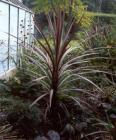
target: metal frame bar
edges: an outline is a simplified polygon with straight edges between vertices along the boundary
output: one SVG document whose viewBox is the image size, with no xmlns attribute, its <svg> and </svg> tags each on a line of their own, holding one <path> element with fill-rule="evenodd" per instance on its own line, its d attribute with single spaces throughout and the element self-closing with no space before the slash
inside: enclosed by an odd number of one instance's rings
<svg viewBox="0 0 116 140">
<path fill-rule="evenodd" d="M 19 38 L 18 40 L 19 36 L 19 7 L 17 10 L 17 54 L 16 54 L 17 56 L 17 60 L 16 60 L 19 64 L 18 60 L 19 62 L 19 54 L 18 56 L 19 52 Z"/>
<path fill-rule="evenodd" d="M 9 71 L 10 58 L 9 60 L 10 56 L 9 54 L 10 52 L 10 4 L 8 4 L 8 13 L 9 11 L 8 16 L 8 67 L 7 65 L 8 69 Z"/>
</svg>

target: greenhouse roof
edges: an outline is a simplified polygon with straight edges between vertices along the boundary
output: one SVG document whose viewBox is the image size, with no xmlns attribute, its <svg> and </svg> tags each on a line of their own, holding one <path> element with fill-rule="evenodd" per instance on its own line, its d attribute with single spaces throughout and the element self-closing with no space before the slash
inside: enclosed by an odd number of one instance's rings
<svg viewBox="0 0 116 140">
<path fill-rule="evenodd" d="M 21 2 L 18 0 L 0 0 L 1 1 L 12 5 L 25 10 L 32 13 L 32 11 Z"/>
</svg>

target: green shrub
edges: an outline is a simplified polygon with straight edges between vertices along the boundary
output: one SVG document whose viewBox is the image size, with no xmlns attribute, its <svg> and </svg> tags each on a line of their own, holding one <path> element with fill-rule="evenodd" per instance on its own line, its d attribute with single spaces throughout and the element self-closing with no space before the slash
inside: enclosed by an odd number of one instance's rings
<svg viewBox="0 0 116 140">
<path fill-rule="evenodd" d="M 36 82 L 30 82 L 34 79 L 32 77 L 28 75 L 28 74 L 25 70 L 19 69 L 17 69 L 17 71 L 15 75 L 7 81 L 3 81 L 1 84 L 0 89 L 1 87 L 1 91 L 0 91 L 1 93 L 5 93 L 6 96 L 6 92 L 7 93 L 12 96 L 16 97 L 20 97 L 21 99 L 28 100 L 35 100 L 33 99 L 37 98 L 38 95 L 40 90 L 42 90 L 42 87 Z"/>
<path fill-rule="evenodd" d="M 28 103 L 24 103 L 20 101 L 21 102 L 16 102 L 11 106 L 10 107 L 8 111 L 8 114 L 7 119 L 9 123 L 13 126 L 13 130 L 15 130 L 19 136 L 20 137 L 28 138 L 33 137 L 39 133 L 38 131 L 39 125 L 42 121 L 42 114 L 40 110 L 36 106 L 32 108 L 29 108 L 29 104 Z"/>
</svg>

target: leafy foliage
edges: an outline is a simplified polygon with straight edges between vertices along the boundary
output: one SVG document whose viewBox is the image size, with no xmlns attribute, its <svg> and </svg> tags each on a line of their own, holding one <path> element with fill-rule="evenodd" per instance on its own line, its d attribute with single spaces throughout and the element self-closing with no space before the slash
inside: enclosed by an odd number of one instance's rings
<svg viewBox="0 0 116 140">
<path fill-rule="evenodd" d="M 2 85 L 0 86 L 3 91 L 0 92 L 6 92 L 10 94 L 11 95 L 16 96 L 14 97 L 19 97 L 26 100 L 32 100 L 36 98 L 39 93 L 38 94 L 39 90 L 42 90 L 42 87 L 35 81 L 36 82 L 32 82 L 33 80 L 31 76 L 29 76 L 29 74 L 25 72 L 26 71 L 22 69 L 21 71 L 20 67 L 18 70 L 17 68 L 16 74 L 11 78 L 7 81 L 2 82 Z"/>
<path fill-rule="evenodd" d="M 80 23 L 81 27 L 88 27 L 90 26 L 92 21 L 92 17 L 90 13 L 87 12 L 86 7 L 86 6 L 82 4 L 81 0 L 72 0 L 74 1 L 68 0 L 51 0 L 49 1 L 47 0 L 43 2 L 42 0 L 36 0 L 36 3 L 35 10 L 37 13 L 41 13 L 46 12 L 44 13 L 52 12 L 56 12 L 56 10 L 60 8 L 61 9 L 64 11 L 66 12 L 64 13 L 70 14 L 74 17 L 77 23 Z"/>
<path fill-rule="evenodd" d="M 10 106 L 8 113 L 7 119 L 9 123 L 13 126 L 13 127 L 12 131 L 13 130 L 17 131 L 17 135 L 19 135 L 19 137 L 25 138 L 29 138 L 33 137 L 32 138 L 38 134 L 38 127 L 39 125 L 42 121 L 42 114 L 40 110 L 36 107 L 32 108 L 29 108 L 29 104 L 24 103 L 20 101 L 19 102 L 15 102 L 12 106 Z"/>
</svg>

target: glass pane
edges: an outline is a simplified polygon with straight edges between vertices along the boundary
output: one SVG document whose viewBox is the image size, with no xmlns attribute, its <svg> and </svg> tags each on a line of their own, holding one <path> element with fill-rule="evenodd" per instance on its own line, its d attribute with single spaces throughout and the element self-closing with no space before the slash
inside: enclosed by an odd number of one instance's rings
<svg viewBox="0 0 116 140">
<path fill-rule="evenodd" d="M 7 66 L 8 62 L 8 58 L 7 60 L 8 56 L 8 18 L 9 20 L 8 11 L 8 5 L 4 3 L 0 2 L 0 73 L 2 73 L 7 70 L 8 70 L 8 64 Z"/>
<path fill-rule="evenodd" d="M 10 68 L 11 68 L 16 65 L 14 65 L 15 63 L 13 62 L 16 62 L 17 54 L 17 33 L 18 25 L 17 27 L 18 23 L 17 25 L 18 21 L 18 9 L 16 7 L 10 6 L 10 46 L 9 53 L 10 57 L 10 61 L 9 65 L 10 63 Z"/>
<path fill-rule="evenodd" d="M 25 43 L 24 42 L 25 28 L 25 11 L 24 11 L 20 9 L 19 12 L 19 45 L 20 47 L 21 43 Z"/>
<path fill-rule="evenodd" d="M 28 44 L 26 45 L 30 44 L 30 35 L 31 27 L 30 23 L 31 25 L 31 20 L 30 13 L 26 12 L 26 24 L 25 28 L 26 26 L 25 33 L 26 37 L 25 35 L 25 42 Z"/>
<path fill-rule="evenodd" d="M 25 34 L 25 11 L 20 9 L 19 10 L 19 27 L 18 40 L 18 60 L 20 64 L 20 53 L 22 53 L 22 47 L 23 47 L 25 43 L 25 38 L 24 40 Z"/>
<path fill-rule="evenodd" d="M 33 14 L 31 14 L 31 32 L 30 43 L 32 43 L 34 39 L 34 23 L 33 18 Z"/>
</svg>

